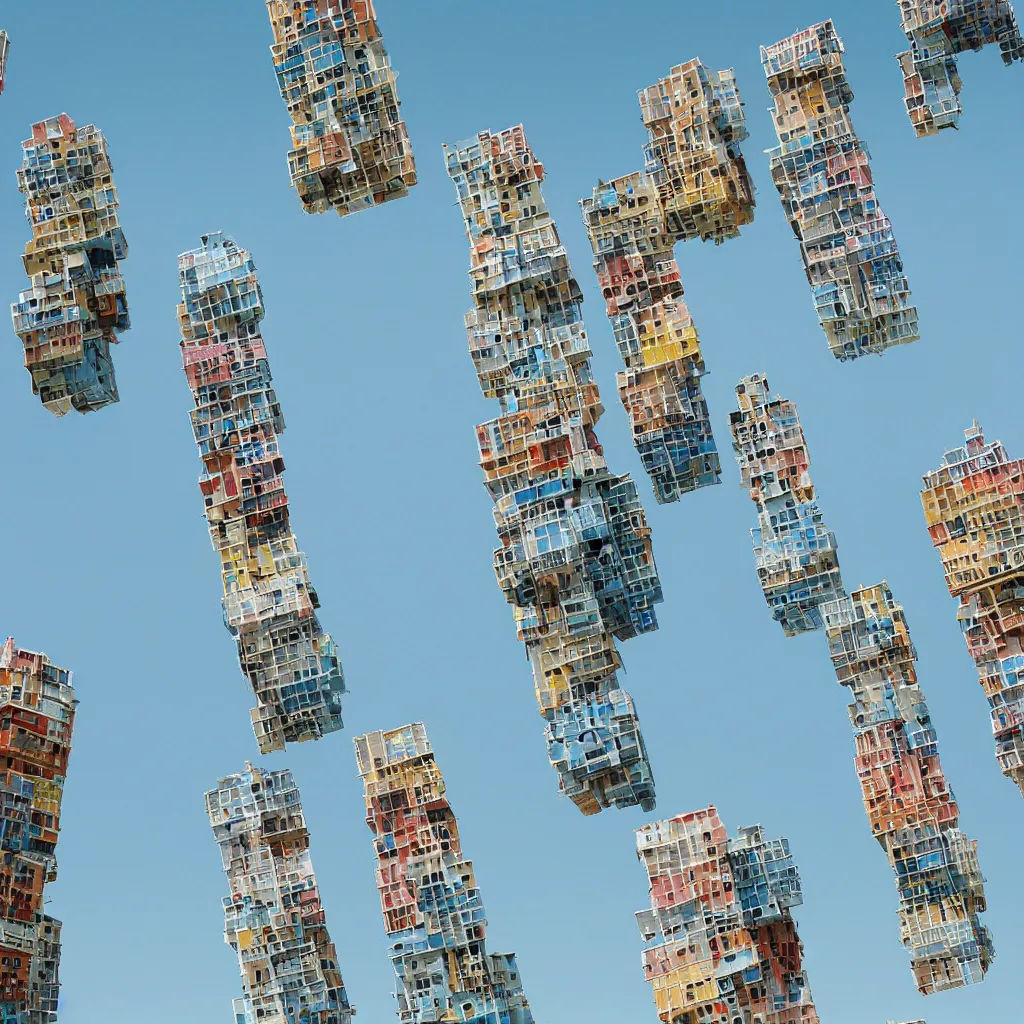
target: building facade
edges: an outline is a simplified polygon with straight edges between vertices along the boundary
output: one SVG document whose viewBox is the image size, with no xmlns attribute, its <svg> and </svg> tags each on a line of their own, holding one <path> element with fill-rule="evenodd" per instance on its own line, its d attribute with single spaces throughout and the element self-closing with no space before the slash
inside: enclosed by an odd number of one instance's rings
<svg viewBox="0 0 1024 1024">
<path fill-rule="evenodd" d="M 289 770 L 268 772 L 247 764 L 245 770 L 219 780 L 218 788 L 206 793 L 206 807 L 232 894 L 224 898 L 225 940 L 237 953 L 244 996 L 234 1002 L 235 1024 L 351 1024 L 355 1011 L 350 1005 L 338 964 L 337 954 L 329 934 L 309 851 L 310 842 L 298 789 Z"/>
<path fill-rule="evenodd" d="M 124 282 L 119 267 L 129 250 L 118 220 L 118 199 L 106 141 L 96 126 L 77 127 L 67 114 L 32 125 L 32 137 L 22 143 L 23 161 L 18 173 L 19 190 L 24 194 L 32 235 L 22 259 L 31 284 L 12 307 L 14 330 L 22 341 L 34 391 L 48 410 L 60 417 L 73 409 L 84 414 L 119 401 L 110 347 L 131 327 Z"/>
<path fill-rule="evenodd" d="M 1012 5 L 1006 0 L 896 0 L 901 12 L 902 27 L 912 48 L 897 55 L 904 77 L 907 110 L 917 137 L 934 135 L 945 129 L 958 127 L 962 109 L 959 99 L 962 84 L 958 71 L 958 55 L 966 50 L 980 50 L 986 47 L 997 47 L 1005 66 L 1024 59 L 1024 44 Z"/>
<path fill-rule="evenodd" d="M 281 94 L 292 119 L 292 147 L 288 157 L 290 178 L 307 213 L 322 213 L 332 209 L 342 216 L 405 196 L 417 180 L 412 150 L 400 112 L 395 80 L 372 0 L 266 0 L 274 39 L 271 51 Z"/>
<path fill-rule="evenodd" d="M 500 541 L 493 560 L 499 586 L 514 610 L 519 639 L 525 643 L 533 666 L 537 698 L 546 724 L 549 755 L 559 774 L 561 789 L 588 815 L 612 805 L 654 807 L 654 783 L 632 699 L 618 684 L 619 657 L 615 643 L 658 628 L 654 607 L 662 598 L 647 521 L 633 480 L 610 472 L 594 428 L 604 410 L 590 364 L 591 352 L 581 312 L 582 295 L 540 188 L 544 173 L 519 126 L 446 148 L 448 173 L 456 185 L 471 249 L 470 275 L 475 307 L 465 316 L 470 348 L 483 394 L 498 401 L 500 416 L 477 427 L 480 458 Z"/>
<path fill-rule="evenodd" d="M 286 743 L 313 740 L 342 728 L 341 697 L 346 688 L 336 646 L 318 622 L 318 597 L 310 581 L 305 556 L 292 532 L 279 437 L 285 427 L 260 329 L 264 306 L 255 266 L 249 253 L 220 232 L 202 238 L 202 246 L 178 257 L 182 302 L 178 308 L 184 369 L 194 398 L 191 420 L 204 471 L 199 480 L 211 541 L 221 558 L 224 623 L 237 642 L 239 662 L 258 700 L 251 717 L 261 753 L 284 749 Z"/>
<path fill-rule="evenodd" d="M 845 361 L 919 339 L 917 311 L 911 304 L 909 286 L 891 226 L 876 197 L 868 150 L 857 136 L 849 111 L 854 95 L 848 82 L 842 58 L 844 47 L 831 21 L 823 22 L 769 47 L 761 47 L 761 58 L 774 104 L 772 115 L 780 145 L 768 151 L 772 175 L 786 216 L 797 237 L 818 317 L 834 357 Z"/>
<path fill-rule="evenodd" d="M 685 302 L 680 270 L 672 251 L 677 243 L 695 238 L 719 243 L 736 236 L 754 217 L 754 189 L 739 146 L 748 136 L 740 97 L 732 70 L 714 72 L 696 59 L 673 69 L 668 76 L 639 93 L 643 122 L 648 132 L 644 170 L 600 184 L 580 205 L 594 254 L 594 264 L 616 343 L 626 367 L 617 377 L 620 397 L 630 419 L 634 442 L 660 503 L 676 501 L 686 492 L 720 482 L 720 460 L 700 379 L 707 371 L 697 330 Z"/>
<path fill-rule="evenodd" d="M 1024 459 L 1011 459 L 1001 442 L 987 442 L 977 422 L 966 433 L 966 443 L 945 453 L 941 467 L 925 476 L 922 500 L 928 532 L 941 557 L 948 590 L 959 603 L 957 618 L 989 704 L 997 757 L 1002 771 L 1024 794 Z"/>
<path fill-rule="evenodd" d="M 704 1024 L 708 1022 L 760 1021 L 764 1024 L 819 1024 L 803 964 L 803 947 L 790 911 L 803 902 L 800 879 L 786 839 L 767 840 L 760 826 L 742 828 L 731 840 L 714 806 L 637 829 L 637 854 L 648 874 L 651 908 L 636 914 L 644 945 L 642 960 L 647 982 L 652 986 L 659 1019 L 665 1024 Z"/>
<path fill-rule="evenodd" d="M 759 526 L 753 533 L 758 574 L 770 609 L 787 636 L 824 630 L 837 680 L 851 691 L 849 714 L 855 737 L 857 773 L 871 829 L 893 868 L 900 900 L 899 915 L 901 941 L 909 951 L 915 983 L 924 995 L 981 982 L 995 954 L 991 939 L 979 916 L 987 908 L 976 846 L 959 828 L 959 809 L 941 766 L 937 737 L 915 669 L 916 654 L 903 611 L 885 582 L 848 593 L 841 577 L 835 535 L 825 526 L 810 475 L 810 456 L 795 404 L 770 393 L 765 376 L 752 374 L 737 385 L 739 409 L 730 419 L 741 482 L 757 506 Z"/>
<path fill-rule="evenodd" d="M 378 861 L 377 882 L 397 985 L 398 1016 L 402 1024 L 430 1024 L 443 1021 L 464 1024 L 534 1024 L 514 955 L 486 951 L 486 914 L 471 862 L 462 853 L 458 823 L 446 795 L 446 787 L 422 723 L 416 723 L 393 731 L 372 733 L 355 739 L 358 768 L 365 785 L 367 817 Z"/>
<path fill-rule="evenodd" d="M 45 885 L 57 879 L 56 847 L 60 830 L 61 806 L 72 740 L 76 704 L 70 671 L 52 665 L 46 655 L 20 650 L 10 638 L 0 650 L 0 753 L 7 765 L 0 778 L 0 849 L 4 853 L 0 872 L 0 1019 L 6 1024 L 56 1024 L 58 1007 L 61 922 L 45 914 Z"/>
</svg>

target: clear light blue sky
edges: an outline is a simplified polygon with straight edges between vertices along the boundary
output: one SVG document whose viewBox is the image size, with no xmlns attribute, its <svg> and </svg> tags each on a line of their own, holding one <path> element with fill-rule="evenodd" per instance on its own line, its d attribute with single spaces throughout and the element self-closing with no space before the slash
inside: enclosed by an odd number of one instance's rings
<svg viewBox="0 0 1024 1024">
<path fill-rule="evenodd" d="M 177 255 L 220 227 L 255 254 L 269 312 L 263 327 L 288 428 L 283 438 L 294 523 L 347 671 L 346 733 L 262 761 L 292 768 L 302 788 L 325 905 L 350 994 L 366 1024 L 393 1019 L 392 983 L 350 738 L 366 730 L 426 721 L 484 891 L 493 950 L 516 950 L 538 1022 L 609 1024 L 657 1020 L 641 971 L 633 912 L 646 904 L 645 877 L 632 848 L 642 811 L 584 819 L 555 793 L 526 661 L 491 573 L 492 517 L 476 464 L 474 425 L 494 412 L 479 396 L 464 338 L 468 253 L 439 145 L 521 121 L 549 173 L 545 192 L 575 264 L 608 411 L 599 432 L 614 467 L 642 475 L 613 388 L 618 359 L 599 299 L 576 203 L 597 181 L 638 168 L 644 136 L 634 92 L 690 57 L 737 69 L 753 138 L 744 146 L 761 200 L 755 223 L 722 248 L 693 243 L 677 251 L 712 375 L 704 381 L 725 466 L 724 484 L 659 509 L 641 478 L 666 595 L 659 632 L 623 647 L 657 777 L 661 817 L 716 803 L 730 828 L 758 822 L 791 839 L 806 887 L 799 919 L 813 989 L 825 1024 L 871 1024 L 926 1015 L 930 1024 L 1019 1019 L 1024 806 L 993 760 L 987 710 L 918 507 L 919 480 L 976 416 L 1017 455 L 1024 454 L 1019 336 L 1023 71 L 1003 69 L 996 52 L 964 56 L 963 131 L 916 142 L 901 103 L 899 10 L 891 0 L 830 6 L 817 0 L 738 4 L 561 2 L 379 0 L 422 181 L 408 199 L 348 219 L 305 217 L 286 180 L 287 117 L 270 67 L 270 28 L 259 0 L 50 2 L 5 4 L 1 17 L 13 40 L 7 93 L 0 100 L 0 275 L 5 303 L 24 286 L 19 254 L 28 234 L 13 176 L 30 123 L 62 111 L 102 127 L 110 143 L 131 251 L 125 269 L 135 326 L 115 354 L 121 403 L 98 414 L 52 419 L 32 395 L 13 333 L 0 350 L 0 429 L 7 440 L 2 630 L 75 671 L 80 707 L 50 910 L 65 921 L 62 1024 L 221 1024 L 240 989 L 233 955 L 220 939 L 224 880 L 203 808 L 203 791 L 257 755 L 247 716 L 251 698 L 220 620 L 218 566 L 205 533 L 175 319 Z M 786 641 L 761 601 L 749 545 L 755 509 L 740 488 L 727 443 L 735 380 L 757 370 L 800 405 L 822 503 L 850 586 L 886 578 L 906 608 L 964 829 L 980 840 L 998 957 L 983 987 L 921 1000 L 898 940 L 894 881 L 861 809 L 844 693 L 835 682 L 821 635 Z M 762 152 L 774 139 L 757 48 L 833 13 L 846 43 L 856 126 L 871 148 L 880 199 L 894 223 L 922 320 L 922 342 L 847 366 L 830 357 Z"/>
</svg>

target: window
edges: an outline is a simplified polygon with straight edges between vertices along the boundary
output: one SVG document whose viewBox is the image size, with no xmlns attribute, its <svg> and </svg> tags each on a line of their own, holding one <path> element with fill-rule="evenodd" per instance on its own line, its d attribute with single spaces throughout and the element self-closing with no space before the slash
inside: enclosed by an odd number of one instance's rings
<svg viewBox="0 0 1024 1024">
<path fill-rule="evenodd" d="M 538 526 L 535 533 L 538 553 L 540 554 L 559 549 L 564 545 L 560 523 L 549 523 Z"/>
</svg>

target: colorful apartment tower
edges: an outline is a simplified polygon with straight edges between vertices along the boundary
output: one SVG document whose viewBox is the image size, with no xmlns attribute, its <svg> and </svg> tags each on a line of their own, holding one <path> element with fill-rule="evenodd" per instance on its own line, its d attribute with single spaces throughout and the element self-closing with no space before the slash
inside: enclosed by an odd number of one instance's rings
<svg viewBox="0 0 1024 1024">
<path fill-rule="evenodd" d="M 9 52 L 10 42 L 9 37 L 6 31 L 0 29 L 0 94 L 2 94 L 4 87 Z"/>
<path fill-rule="evenodd" d="M 268 772 L 247 763 L 245 771 L 220 779 L 218 788 L 205 794 L 207 811 L 232 894 L 224 899 L 225 940 L 237 953 L 244 996 L 234 1002 L 234 1024 L 350 1024 L 356 1011 L 350 1006 L 338 964 L 337 953 L 329 935 L 309 851 L 310 842 L 298 789 L 289 770 Z"/>
<path fill-rule="evenodd" d="M 633 480 L 610 472 L 594 428 L 604 410 L 590 364 L 591 352 L 581 312 L 582 295 L 540 188 L 544 173 L 519 126 L 445 149 L 448 172 L 457 188 L 471 248 L 470 276 L 475 307 L 466 317 L 470 348 L 484 396 L 498 400 L 500 416 L 477 427 L 481 465 L 493 507 L 500 544 L 493 558 L 499 586 L 514 610 L 519 637 L 532 661 L 537 696 L 547 728 L 549 754 L 563 789 L 586 815 L 607 807 L 654 806 L 654 784 L 632 698 L 618 685 L 619 657 L 615 643 L 658 628 L 654 607 L 662 598 L 647 522 Z"/>
<path fill-rule="evenodd" d="M 984 882 L 977 858 L 977 845 L 959 829 L 959 807 L 943 772 L 936 733 L 915 670 L 916 653 L 903 611 L 885 583 L 858 591 L 824 608 L 830 654 L 839 682 L 850 689 L 852 700 L 848 709 L 855 735 L 857 771 L 873 833 L 884 850 L 896 876 L 900 899 L 899 917 L 902 943 L 910 950 L 914 977 L 920 991 L 927 994 L 981 982 L 995 953 L 987 930 L 979 917 L 986 908 Z"/>
<path fill-rule="evenodd" d="M 733 444 L 741 476 L 741 483 L 757 506 L 758 526 L 751 531 L 759 580 L 774 618 L 788 637 L 822 628 L 821 606 L 843 595 L 836 538 L 827 527 L 815 499 L 814 486 L 809 473 L 810 458 L 796 407 L 790 400 L 771 396 L 766 376 L 755 374 L 742 380 L 736 390 L 740 410 L 729 415 Z"/>
<path fill-rule="evenodd" d="M 987 442 L 977 421 L 967 432 L 964 446 L 947 451 L 938 470 L 925 475 L 922 499 L 928 532 L 941 557 L 949 592 L 960 602 L 957 617 L 989 704 L 997 758 L 1004 774 L 1024 792 L 1024 459 L 1011 460 L 1001 441 Z"/>
<path fill-rule="evenodd" d="M 648 872 L 651 908 L 636 915 L 645 946 L 642 961 L 647 981 L 652 985 L 659 1018 L 665 1024 L 696 1024 L 700 1022 L 760 1021 L 764 1024 L 819 1024 L 803 965 L 803 948 L 790 910 L 802 903 L 801 882 L 786 839 L 767 840 L 760 826 L 744 828 L 731 840 L 714 807 L 648 825 L 636 831 L 638 856 Z"/>
<path fill-rule="evenodd" d="M 85 414 L 119 401 L 110 349 L 130 326 L 125 286 L 118 264 L 127 257 L 128 247 L 117 217 L 118 201 L 106 140 L 94 125 L 78 129 L 67 114 L 32 125 L 32 137 L 22 143 L 23 161 L 18 173 L 19 190 L 26 196 L 26 212 L 33 234 L 22 259 L 32 286 L 12 306 L 14 329 L 24 345 L 25 365 L 31 375 L 33 391 L 49 411 L 60 417 L 73 409 Z"/>
<path fill-rule="evenodd" d="M 754 218 L 754 189 L 739 146 L 748 136 L 740 97 L 732 70 L 713 72 L 696 59 L 673 69 L 669 75 L 638 94 L 649 143 L 644 147 L 645 169 L 597 186 L 591 198 L 580 200 L 594 255 L 594 264 L 615 338 L 626 369 L 618 374 L 619 394 L 631 422 L 634 441 L 659 503 L 675 502 L 686 492 L 720 482 L 720 459 L 700 381 L 706 370 L 697 331 L 686 305 L 679 267 L 672 254 L 675 244 L 694 238 L 719 243 L 736 236 Z"/>
<path fill-rule="evenodd" d="M 486 952 L 486 914 L 472 864 L 463 856 L 457 820 L 446 797 L 446 787 L 422 723 L 416 723 L 393 731 L 372 733 L 355 739 L 358 768 L 365 786 L 368 825 L 372 831 L 378 861 L 377 882 L 397 985 L 398 1015 L 402 1024 L 425 1024 L 442 1021 L 469 1024 L 533 1024 L 534 1019 L 525 996 L 514 954 Z"/>
<path fill-rule="evenodd" d="M 406 195 L 417 180 L 413 154 L 399 110 L 396 81 L 377 20 L 373 0 L 266 0 L 274 37 L 271 50 L 280 90 L 292 120 L 292 147 L 288 159 L 291 180 L 307 213 L 324 213 L 333 208 L 341 217 Z"/>
<path fill-rule="evenodd" d="M 884 582 L 848 594 L 841 579 L 835 535 L 827 529 L 815 500 L 808 449 L 794 403 L 770 394 L 765 376 L 753 374 L 736 386 L 740 411 L 731 415 L 731 429 L 742 482 L 757 506 L 759 525 L 753 532 L 757 570 L 770 608 L 787 636 L 824 629 L 838 681 L 852 691 L 849 713 L 855 736 L 857 772 L 871 829 L 893 867 L 900 898 L 900 930 L 919 990 L 925 994 L 981 982 L 995 953 L 987 930 L 979 920 L 986 901 L 976 844 L 959 829 L 959 809 L 942 769 L 936 735 L 914 665 L 916 656 L 903 611 Z"/>
<path fill-rule="evenodd" d="M 904 77 L 907 110 L 918 138 L 933 135 L 945 129 L 958 127 L 962 108 L 959 99 L 962 83 L 958 71 L 958 55 L 966 50 L 979 50 L 997 43 L 1004 65 L 1011 66 L 1014 61 L 1024 60 L 1024 44 L 1012 5 L 1006 0 L 896 0 L 901 12 L 902 25 L 912 49 L 897 55 Z"/>
<path fill-rule="evenodd" d="M 237 642 L 239 662 L 256 695 L 257 705 L 251 714 L 261 753 L 284 749 L 286 743 L 312 740 L 342 728 L 341 696 L 346 690 L 335 643 L 322 629 L 315 611 L 320 604 L 309 578 L 305 556 L 292 532 L 279 437 L 285 427 L 260 329 L 264 308 L 256 270 L 249 253 L 220 232 L 202 237 L 202 246 L 179 257 L 182 304 L 178 307 L 184 369 L 196 404 L 190 415 L 204 470 L 199 481 L 212 544 L 221 557 L 224 623 Z"/>
<path fill-rule="evenodd" d="M 18 649 L 11 638 L 0 648 L 0 755 L 6 758 L 6 770 L 0 779 L 2 794 L 0 839 L 4 865 L 0 869 L 0 1019 L 6 1024 L 57 1024 L 61 923 L 44 913 L 44 887 L 58 878 L 55 851 L 60 829 L 61 804 L 71 745 L 76 704 L 70 671 L 52 665 L 46 655 Z"/>
<path fill-rule="evenodd" d="M 875 194 L 868 149 L 857 137 L 849 112 L 854 95 L 848 83 L 842 58 L 844 46 L 830 19 L 760 51 L 774 105 L 772 113 L 780 145 L 768 151 L 772 175 L 788 219 L 798 240 L 816 309 L 834 357 L 845 361 L 919 339 L 917 311 L 910 303 L 910 291 L 891 226 Z"/>
</svg>

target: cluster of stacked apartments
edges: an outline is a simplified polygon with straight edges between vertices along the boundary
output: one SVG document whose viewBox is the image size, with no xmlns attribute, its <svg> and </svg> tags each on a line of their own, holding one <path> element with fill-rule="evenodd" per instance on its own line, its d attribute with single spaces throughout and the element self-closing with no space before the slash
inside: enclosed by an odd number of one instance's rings
<svg viewBox="0 0 1024 1024">
<path fill-rule="evenodd" d="M 464 320 L 479 387 L 498 414 L 476 428 L 480 465 L 498 530 L 493 569 L 530 663 L 550 761 L 562 791 L 585 816 L 610 808 L 656 808 L 654 775 L 633 697 L 620 686 L 620 642 L 654 631 L 663 591 L 638 485 L 609 466 L 596 429 L 604 411 L 582 313 L 583 293 L 542 192 L 545 170 L 520 125 L 443 148 L 469 242 L 472 306 Z M 787 637 L 822 632 L 837 681 L 847 689 L 857 772 L 870 829 L 895 874 L 899 930 L 919 992 L 928 994 L 981 982 L 994 956 L 976 844 L 960 829 L 958 805 L 943 769 L 905 613 L 885 581 L 848 590 L 840 572 L 837 541 L 817 503 L 806 439 L 794 402 L 772 395 L 763 373 L 741 380 L 729 424 L 742 486 L 755 504 L 754 558 L 768 610 Z M 265 305 L 252 255 L 219 231 L 179 257 L 181 351 L 202 470 L 199 485 L 212 544 L 220 559 L 224 620 L 255 698 L 251 721 L 261 755 L 341 731 L 345 683 L 337 646 L 318 618 L 319 600 L 292 526 L 280 440 L 285 425 L 261 328 Z M 677 242 L 734 240 L 754 220 L 756 194 L 740 145 L 748 136 L 736 76 L 692 59 L 638 94 L 647 140 L 642 170 L 601 182 L 580 204 L 607 318 L 624 366 L 616 383 L 641 463 L 660 505 L 721 481 L 721 461 L 701 380 L 708 370 L 674 253 Z M 803 896 L 790 844 L 753 825 L 730 835 L 714 806 L 637 828 L 635 848 L 648 876 L 650 907 L 638 913 L 643 969 L 663 1024 L 818 1024 L 793 913 Z M 533 1024 L 516 955 L 488 951 L 486 910 L 424 725 L 416 723 L 354 740 L 402 1024 Z M 818 319 L 836 359 L 854 359 L 917 340 L 918 318 L 891 225 L 878 202 L 867 150 L 854 129 L 841 37 L 829 20 L 761 50 L 778 144 L 768 152 L 771 174 L 799 248 Z M 110 348 L 131 325 L 120 264 L 127 255 L 106 139 L 65 114 L 34 124 L 17 177 L 32 233 L 23 258 L 30 285 L 11 309 L 35 393 L 52 414 L 94 411 L 119 401 Z M 247 765 L 206 794 L 206 808 L 228 882 L 223 922 L 242 975 L 235 1024 L 350 1024 L 354 1015 L 312 864 L 310 834 L 293 773 Z M 373 0 L 268 0 L 274 70 L 292 123 L 288 173 L 305 212 L 349 214 L 407 196 L 418 175 Z M 76 706 L 70 672 L 8 641 L 0 651 L 0 789 L 0 1022 L 55 1024 L 61 923 L 44 913 L 44 885 L 56 878 L 55 846 Z M 1024 468 L 975 426 L 925 482 L 923 510 L 990 707 L 1000 767 L 1024 791 Z M 899 0 L 910 49 L 901 55 L 909 117 L 920 137 L 958 126 L 961 51 L 994 46 L 1007 64 L 1024 58 L 1024 45 L 1009 3 Z M 0 92 L 10 43 L 0 30 Z"/>
</svg>

